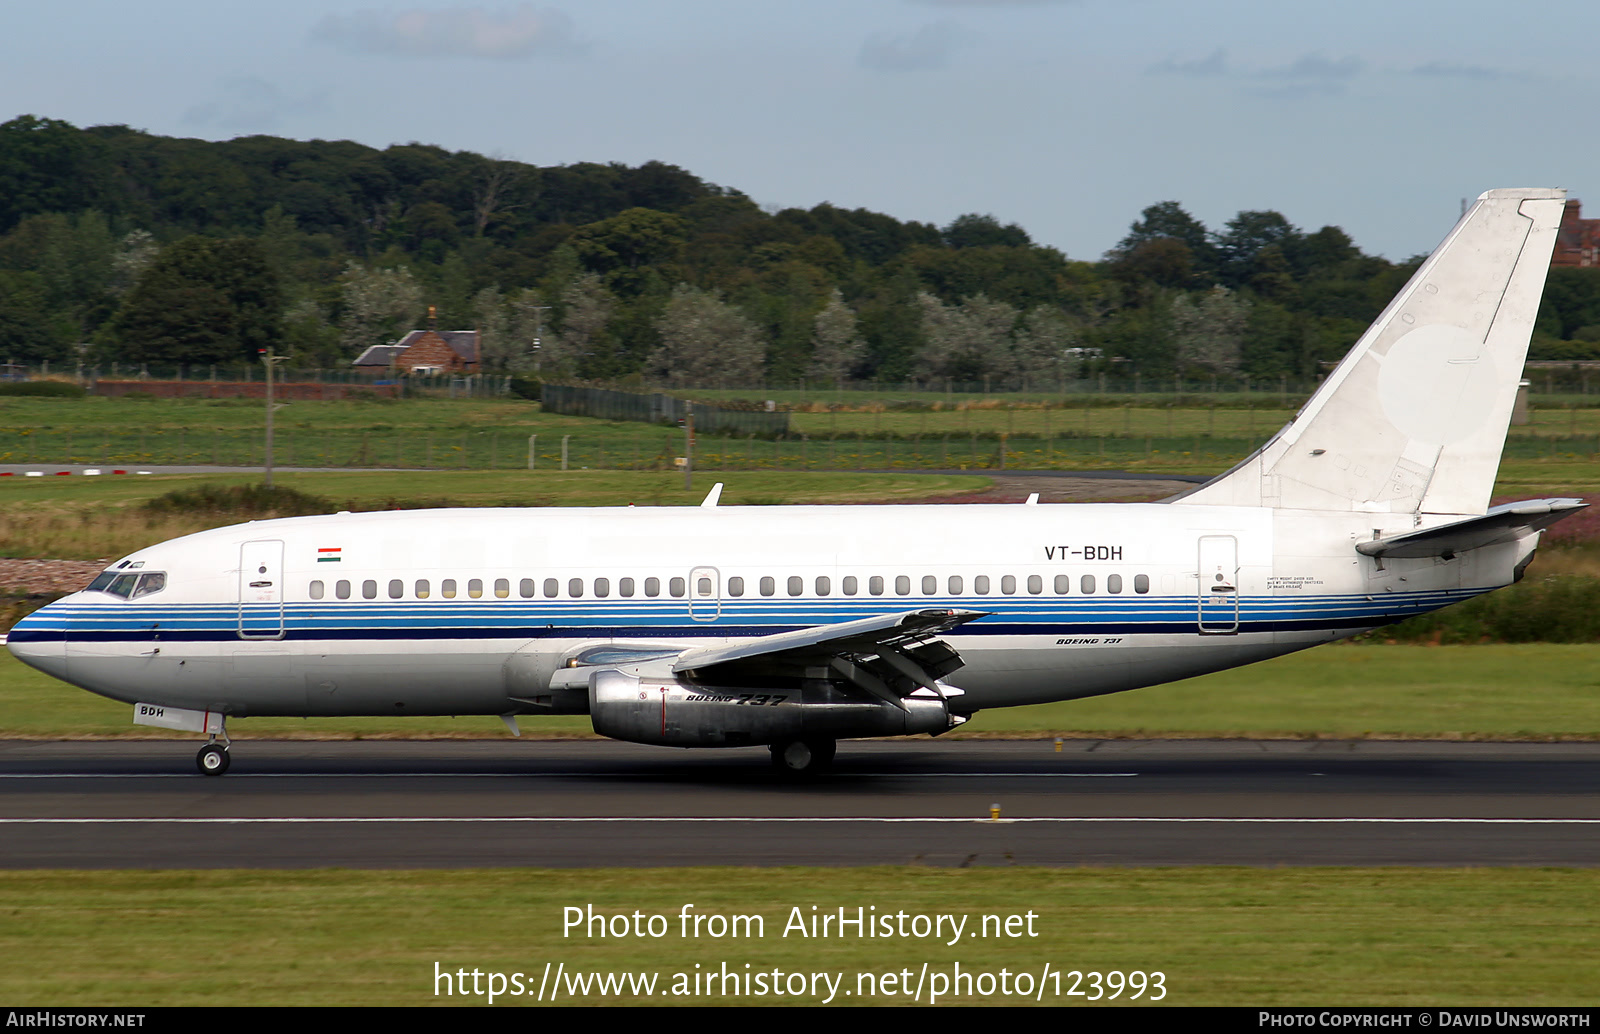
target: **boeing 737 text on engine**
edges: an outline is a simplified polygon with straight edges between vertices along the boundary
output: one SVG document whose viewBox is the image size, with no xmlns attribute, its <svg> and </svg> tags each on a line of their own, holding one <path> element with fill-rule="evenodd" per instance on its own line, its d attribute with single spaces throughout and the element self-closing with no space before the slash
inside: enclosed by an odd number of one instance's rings
<svg viewBox="0 0 1600 1034">
<path fill-rule="evenodd" d="M 793 772 L 826 766 L 839 738 L 946 732 L 979 710 L 1112 693 L 1242 665 L 1345 637 L 1514 583 L 1531 559 L 1543 529 L 1585 504 L 1566 498 L 1487 506 L 1565 199 L 1558 189 L 1514 189 L 1485 192 L 1292 421 L 1241 465 L 1168 503 L 976 506 L 721 507 L 714 494 L 700 508 L 466 509 L 329 515 L 258 522 L 186 536 L 128 555 L 80 591 L 18 622 L 8 646 L 23 661 L 77 686 L 135 705 L 135 721 L 208 734 L 198 767 L 210 775 L 228 768 L 226 719 L 259 716 L 499 714 L 515 732 L 517 716 L 587 714 L 600 735 L 679 748 L 770 745 L 775 763 Z"/>
</svg>

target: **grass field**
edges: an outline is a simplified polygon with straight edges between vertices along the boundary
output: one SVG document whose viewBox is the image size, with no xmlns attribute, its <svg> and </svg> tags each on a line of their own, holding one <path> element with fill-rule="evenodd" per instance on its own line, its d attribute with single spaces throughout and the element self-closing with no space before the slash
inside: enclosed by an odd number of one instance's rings
<svg viewBox="0 0 1600 1034">
<path fill-rule="evenodd" d="M 701 502 L 716 481 L 725 482 L 724 505 L 893 502 L 982 491 L 989 483 L 970 477 L 910 473 L 889 475 L 755 471 L 695 475 L 691 489 L 680 472 L 558 471 L 513 471 L 279 472 L 274 483 L 329 499 L 332 509 L 380 509 L 396 506 L 561 506 L 692 505 Z M 0 556 L 95 559 L 119 556 L 151 544 L 207 528 L 241 522 L 242 516 L 210 513 L 147 514 L 137 505 L 176 489 L 201 485 L 234 485 L 260 482 L 259 473 L 0 479 Z"/>
<path fill-rule="evenodd" d="M 1294 414 L 1271 395 L 1231 407 L 1195 395 L 1173 405 L 1138 396 L 1114 404 L 1055 407 L 1028 396 L 955 396 L 905 409 L 870 402 L 842 411 L 793 413 L 791 440 L 777 442 L 701 435 L 697 448 L 699 462 L 708 469 L 860 469 L 1000 466 L 1000 436 L 1006 436 L 1006 467 L 1094 467 L 1201 462 L 1225 466 L 1260 444 Z M 526 469 L 532 435 L 537 466 L 561 466 L 564 444 L 569 468 L 668 469 L 683 450 L 680 429 L 548 414 L 524 400 L 409 399 L 293 402 L 278 413 L 275 458 L 280 465 L 438 469 Z M 263 463 L 263 404 L 256 400 L 0 397 L 0 463 L 139 465 L 174 464 L 249 465 Z M 1595 455 L 1600 449 L 1600 406 L 1534 409 L 1534 423 L 1512 428 L 1507 454 L 1526 459 Z"/>
<path fill-rule="evenodd" d="M 1434 739 L 1600 739 L 1600 645 L 1534 644 L 1438 647 L 1401 645 L 1337 644 L 1242 668 L 1167 685 L 1091 699 L 986 711 L 949 736 L 1046 737 L 1050 736 L 1324 738 L 1376 737 Z M 196 739 L 191 735 L 131 725 L 131 707 L 70 687 L 0 654 L 0 737 L 59 738 L 98 737 Z M 496 717 L 457 718 L 243 719 L 228 726 L 234 738 L 507 737 Z M 587 717 L 521 719 L 524 736 L 592 736 Z"/>
<path fill-rule="evenodd" d="M 570 973 L 648 973 L 659 979 L 655 995 L 562 992 L 561 1004 L 818 1004 L 827 992 L 774 996 L 672 994 L 675 975 L 702 971 L 827 973 L 842 980 L 834 1004 L 908 1005 L 925 963 L 931 973 L 1029 973 L 1034 995 L 949 993 L 943 1004 L 1090 1004 L 1068 994 L 1072 978 L 1039 982 L 1042 971 L 1159 971 L 1166 1005 L 1592 1005 L 1600 995 L 1600 954 L 1591 925 L 1600 904 L 1600 870 L 1091 870 L 881 868 L 836 870 L 731 869 L 384 872 L 0 872 L 0 999 L 11 1005 L 416 1005 L 481 1003 L 485 996 L 436 997 L 436 972 L 495 973 L 524 975 L 525 997 L 502 996 L 495 1005 L 531 1004 L 547 962 Z M 980 930 L 983 918 L 1034 915 L 1032 936 L 1019 918 L 1016 936 L 868 939 L 783 936 L 792 908 L 809 917 L 811 908 L 967 916 L 966 931 Z M 563 936 L 564 908 L 571 906 L 611 915 L 669 916 L 664 938 Z M 676 916 L 690 902 L 698 914 L 761 915 L 760 937 L 681 937 Z"/>
</svg>

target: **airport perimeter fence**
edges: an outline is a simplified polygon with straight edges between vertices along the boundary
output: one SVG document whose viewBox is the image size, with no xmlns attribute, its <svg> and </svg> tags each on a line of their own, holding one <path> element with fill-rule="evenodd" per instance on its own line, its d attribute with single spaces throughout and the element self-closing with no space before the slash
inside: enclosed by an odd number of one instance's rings
<svg viewBox="0 0 1600 1034">
<path fill-rule="evenodd" d="M 683 422 L 692 414 L 696 430 L 705 434 L 751 434 L 773 437 L 789 434 L 790 418 L 787 411 L 721 406 L 678 398 L 662 393 L 635 393 L 589 386 L 545 382 L 542 386 L 541 399 L 544 412 L 620 421 L 675 425 Z"/>
<path fill-rule="evenodd" d="M 97 365 L 46 363 L 34 365 L 0 362 L 0 384 L 51 381 L 81 386 L 88 395 L 118 396 L 143 394 L 153 397 L 263 397 L 267 370 L 261 363 L 189 364 L 110 363 Z M 279 365 L 272 372 L 276 387 L 297 388 L 297 398 L 352 398 L 398 396 L 464 398 L 492 398 L 510 396 L 512 376 L 505 373 L 439 374 L 414 374 L 382 368 L 294 368 Z M 316 391 L 317 386 L 330 389 L 324 392 Z"/>
<path fill-rule="evenodd" d="M 722 417 L 724 413 L 797 412 L 868 408 L 905 409 L 1025 406 L 1071 408 L 1140 405 L 1297 408 L 1320 385 L 1322 377 L 1220 375 L 1192 377 L 1146 376 L 1113 363 L 1109 372 L 1081 369 L 1075 377 L 996 378 L 964 382 L 938 378 L 899 382 L 876 380 L 841 381 L 677 383 L 645 379 L 580 385 L 583 390 L 694 401 L 699 425 L 702 405 L 714 424 L 735 433 L 782 433 L 750 417 Z M 101 382 L 118 384 L 117 393 L 204 397 L 213 392 L 218 397 L 259 397 L 266 374 L 262 363 L 203 364 L 0 362 L 0 383 L 44 380 L 78 385 L 95 395 Z M 308 385 L 344 386 L 344 391 L 326 391 L 326 398 L 399 396 L 437 398 L 516 398 L 518 375 L 502 372 L 414 375 L 385 368 L 321 368 L 277 366 L 274 382 L 302 385 L 301 398 L 319 397 Z M 1524 369 L 1530 397 L 1547 406 L 1600 406 L 1600 361 L 1535 361 Z M 645 409 L 646 421 L 681 419 L 682 412 L 669 416 L 658 410 Z M 224 385 L 256 385 L 254 389 L 223 390 Z M 639 419 L 620 415 L 608 419 Z"/>
<path fill-rule="evenodd" d="M 795 470 L 799 471 L 1105 469 L 1153 462 L 1230 464 L 1253 452 L 1266 438 L 1193 433 L 1170 436 L 1107 434 L 1095 435 L 946 434 L 923 436 L 793 436 L 786 438 L 696 436 L 694 463 L 699 470 Z M 684 455 L 684 433 L 653 428 L 636 434 L 585 435 L 541 433 L 534 437 L 516 430 L 399 433 L 285 428 L 275 433 L 274 464 L 284 468 L 487 470 L 673 470 Z M 261 430 L 225 429 L 136 430 L 33 430 L 0 427 L 0 464 L 42 469 L 82 465 L 125 470 L 161 466 L 261 467 L 266 457 Z M 1580 458 L 1600 460 L 1600 434 L 1515 434 L 1506 440 L 1506 459 Z"/>
</svg>

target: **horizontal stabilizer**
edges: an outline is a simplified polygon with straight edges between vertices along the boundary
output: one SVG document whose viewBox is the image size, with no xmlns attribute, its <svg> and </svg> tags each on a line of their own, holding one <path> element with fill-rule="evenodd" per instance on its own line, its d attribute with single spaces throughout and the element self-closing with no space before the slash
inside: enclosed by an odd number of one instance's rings
<svg viewBox="0 0 1600 1034">
<path fill-rule="evenodd" d="M 1363 555 L 1384 558 L 1405 558 L 1450 557 L 1466 551 L 1518 539 L 1529 533 L 1542 530 L 1585 507 L 1586 503 L 1577 499 L 1557 498 L 1510 503 L 1490 508 L 1486 514 L 1430 528 L 1358 543 L 1355 548 Z"/>
</svg>

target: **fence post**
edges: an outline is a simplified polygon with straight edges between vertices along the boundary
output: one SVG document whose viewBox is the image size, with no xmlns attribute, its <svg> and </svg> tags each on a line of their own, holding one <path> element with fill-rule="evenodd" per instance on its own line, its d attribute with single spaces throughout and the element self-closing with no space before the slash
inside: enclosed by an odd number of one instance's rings
<svg viewBox="0 0 1600 1034">
<path fill-rule="evenodd" d="M 534 470 L 536 462 L 536 441 L 537 435 L 529 435 L 528 444 L 527 469 Z"/>
<path fill-rule="evenodd" d="M 569 442 L 571 435 L 562 435 L 561 458 L 561 470 L 565 472 L 568 468 Z"/>
</svg>

